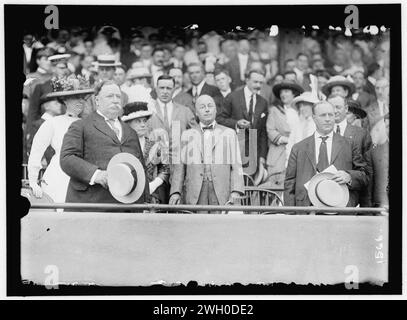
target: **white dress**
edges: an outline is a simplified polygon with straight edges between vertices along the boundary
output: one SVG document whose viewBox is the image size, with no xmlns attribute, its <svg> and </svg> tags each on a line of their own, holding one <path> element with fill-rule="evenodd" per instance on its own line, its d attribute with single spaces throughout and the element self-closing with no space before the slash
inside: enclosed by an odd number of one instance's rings
<svg viewBox="0 0 407 320">
<path fill-rule="evenodd" d="M 42 189 L 57 203 L 64 203 L 69 181 L 69 176 L 64 173 L 60 166 L 60 154 L 64 136 L 71 124 L 80 118 L 72 117 L 64 114 L 47 120 L 41 125 L 34 137 L 33 140 L 31 151 L 28 161 L 28 175 L 31 182 L 35 182 L 42 167 L 41 162 L 45 151 L 50 144 L 55 151 L 55 152 L 43 176 Z"/>
<path fill-rule="evenodd" d="M 291 150 L 294 144 L 295 144 L 300 141 L 301 141 L 300 126 L 300 119 L 297 111 L 291 107 L 287 106 L 283 106 L 286 114 L 287 122 L 289 126 L 291 132 L 288 138 L 288 142 L 286 146 L 286 167 L 290 154 Z"/>
</svg>

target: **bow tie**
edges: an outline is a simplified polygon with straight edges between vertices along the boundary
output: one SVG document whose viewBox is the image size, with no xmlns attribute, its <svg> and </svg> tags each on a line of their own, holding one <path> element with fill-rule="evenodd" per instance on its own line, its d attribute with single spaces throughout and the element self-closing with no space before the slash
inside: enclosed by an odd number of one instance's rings
<svg viewBox="0 0 407 320">
<path fill-rule="evenodd" d="M 213 125 L 209 125 L 209 126 L 202 127 L 202 129 L 203 131 L 208 130 L 213 130 L 214 126 Z"/>
</svg>

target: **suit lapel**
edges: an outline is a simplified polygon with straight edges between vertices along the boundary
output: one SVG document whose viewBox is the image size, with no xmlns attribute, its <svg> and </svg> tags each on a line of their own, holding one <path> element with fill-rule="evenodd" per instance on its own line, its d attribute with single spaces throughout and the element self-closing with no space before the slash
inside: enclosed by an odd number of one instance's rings
<svg viewBox="0 0 407 320">
<path fill-rule="evenodd" d="M 334 133 L 333 136 L 332 147 L 331 158 L 331 162 L 329 163 L 333 164 L 339 153 L 342 147 L 342 143 L 338 135 L 339 134 Z"/>
<path fill-rule="evenodd" d="M 155 103 L 156 114 L 158 119 L 164 124 L 164 119 L 163 115 L 161 111 L 161 109 L 157 101 Z"/>
<path fill-rule="evenodd" d="M 311 163 L 314 170 L 314 174 L 317 171 L 316 166 L 316 161 L 315 142 L 315 134 L 307 138 L 307 142 L 306 153 Z"/>
<path fill-rule="evenodd" d="M 101 116 L 95 112 L 93 121 L 95 128 L 104 134 L 112 138 L 116 143 L 120 143 L 120 142 L 114 131 L 111 129 L 102 116 Z M 122 124 L 122 136 L 124 132 L 123 126 Z"/>
<path fill-rule="evenodd" d="M 122 133 L 121 142 L 124 143 L 129 137 L 131 133 L 131 129 L 132 130 L 129 125 L 122 121 L 120 121 L 120 122 L 122 129 Z"/>
</svg>

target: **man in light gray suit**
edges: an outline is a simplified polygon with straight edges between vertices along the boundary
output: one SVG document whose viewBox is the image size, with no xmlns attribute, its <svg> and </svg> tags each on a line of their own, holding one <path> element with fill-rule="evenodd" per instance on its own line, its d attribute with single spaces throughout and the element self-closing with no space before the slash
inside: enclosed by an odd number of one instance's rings
<svg viewBox="0 0 407 320">
<path fill-rule="evenodd" d="M 234 202 L 234 200 L 244 193 L 243 171 L 241 162 L 239 146 L 237 136 L 234 130 L 218 124 L 215 120 L 216 116 L 216 104 L 213 98 L 208 95 L 203 95 L 198 97 L 196 104 L 196 113 L 199 120 L 199 124 L 190 129 L 184 131 L 181 137 L 181 148 L 180 163 L 173 164 L 174 168 L 173 176 L 170 194 L 170 204 L 178 204 L 181 200 L 183 190 L 185 190 L 184 198 L 186 204 L 199 205 L 224 205 L 229 201 Z"/>
</svg>

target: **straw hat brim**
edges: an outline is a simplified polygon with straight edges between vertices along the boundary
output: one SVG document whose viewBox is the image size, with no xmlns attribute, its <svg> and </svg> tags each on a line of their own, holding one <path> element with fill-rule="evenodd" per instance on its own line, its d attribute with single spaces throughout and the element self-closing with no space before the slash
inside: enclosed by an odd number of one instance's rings
<svg viewBox="0 0 407 320">
<path fill-rule="evenodd" d="M 306 98 L 299 96 L 298 96 L 294 98 L 292 102 L 292 105 L 295 106 L 299 103 L 302 102 L 310 103 L 311 104 L 315 104 L 319 102 L 320 101 L 316 98 Z"/>
<path fill-rule="evenodd" d="M 333 173 L 329 172 L 323 172 L 315 175 L 310 181 L 308 187 L 308 195 L 311 202 L 314 206 L 321 207 L 329 207 L 329 206 L 322 202 L 321 202 L 316 193 L 316 188 L 319 182 L 323 181 L 324 180 L 331 180 L 334 175 Z M 341 188 L 343 192 L 342 192 L 342 197 L 340 202 L 337 207 L 346 207 L 348 203 L 349 199 L 349 191 L 346 185 L 344 184 L 338 184 Z M 341 196 L 341 195 L 334 195 L 337 197 Z"/>
<path fill-rule="evenodd" d="M 273 86 L 272 90 L 275 97 L 280 98 L 280 91 L 283 89 L 291 89 L 294 93 L 294 95 L 298 95 L 303 93 L 304 91 L 304 90 L 299 84 L 293 83 L 288 83 L 282 82 Z"/>
<path fill-rule="evenodd" d="M 122 203 L 132 203 L 136 201 L 140 198 L 143 193 L 145 188 L 146 178 L 144 168 L 142 164 L 138 158 L 133 155 L 129 153 L 119 153 L 112 157 L 107 167 L 108 185 L 111 184 L 112 179 L 117 178 L 113 175 L 109 175 L 109 172 L 111 172 L 111 168 L 117 164 L 123 163 L 127 163 L 131 165 L 135 170 L 137 174 L 137 184 L 133 191 L 128 194 L 124 196 L 119 196 L 113 193 L 109 190 L 113 197 L 117 200 Z"/>
<path fill-rule="evenodd" d="M 119 62 L 111 63 L 104 63 L 94 62 L 94 64 L 93 64 L 96 68 L 101 66 L 114 67 L 120 66 L 123 65 Z"/>
<path fill-rule="evenodd" d="M 348 96 L 346 97 L 350 97 L 355 91 L 355 86 L 352 82 L 348 81 L 334 81 L 324 85 L 321 90 L 327 97 L 329 97 L 331 90 L 334 86 L 342 86 L 347 88 L 348 90 Z"/>
</svg>

